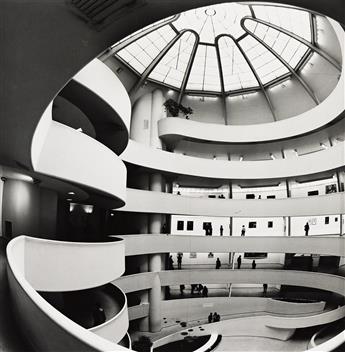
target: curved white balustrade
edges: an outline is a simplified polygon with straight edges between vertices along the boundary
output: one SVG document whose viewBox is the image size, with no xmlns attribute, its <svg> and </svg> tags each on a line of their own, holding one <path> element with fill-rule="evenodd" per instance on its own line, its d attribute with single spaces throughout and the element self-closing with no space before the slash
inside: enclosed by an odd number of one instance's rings
<svg viewBox="0 0 345 352">
<path fill-rule="evenodd" d="M 131 103 L 127 91 L 119 79 L 110 68 L 101 61 L 96 58 L 89 63 L 73 77 L 75 81 L 87 88 L 104 100 L 109 106 L 111 106 L 121 120 L 128 134 L 129 132 L 131 113 Z"/>
<path fill-rule="evenodd" d="M 108 242 L 92 243 L 70 242 L 46 240 L 30 237 L 20 237 L 24 244 L 24 256 L 23 263 L 25 270 L 25 276 L 34 289 L 41 291 L 70 291 L 86 289 L 103 285 L 122 275 L 125 270 L 125 254 L 124 244 L 122 240 Z M 42 268 L 44 268 L 46 275 L 42 275 Z"/>
<path fill-rule="evenodd" d="M 274 316 L 282 317 L 289 316 L 294 317 L 313 315 L 323 312 L 325 306 L 325 302 L 300 303 L 295 303 L 277 300 L 269 298 L 259 297 L 230 297 L 217 297 L 201 298 L 199 295 L 199 298 L 190 298 L 167 300 L 161 302 L 161 315 L 168 319 L 174 319 L 178 318 L 183 321 L 191 321 L 204 320 L 208 315 L 210 311 L 214 311 L 221 312 L 222 320 L 235 318 L 243 316 L 250 316 L 268 314 Z M 290 326 L 286 328 L 292 328 Z"/>
<path fill-rule="evenodd" d="M 105 193 L 118 200 L 116 206 L 123 206 L 126 196 L 125 189 L 127 172 L 125 166 L 118 156 L 102 144 L 94 139 L 72 128 L 52 120 L 52 105 L 50 104 L 44 113 L 36 130 L 32 143 L 32 160 L 34 171 L 50 176 L 55 177 L 89 187 Z M 116 175 L 116 182 L 114 182 L 114 175 Z"/>
<path fill-rule="evenodd" d="M 43 266 L 46 272 L 46 276 L 52 275 L 51 281 L 54 281 L 54 273 L 48 272 L 51 268 L 54 262 L 56 267 L 63 267 L 65 280 L 70 280 L 71 274 L 75 280 L 74 286 L 79 286 L 78 283 L 82 275 L 74 276 L 72 272 L 76 269 L 70 261 L 68 266 L 62 259 L 58 257 L 56 252 L 46 251 L 37 252 L 36 245 L 32 246 L 33 242 L 39 243 L 54 242 L 45 240 L 20 236 L 11 241 L 7 247 L 8 269 L 8 276 L 10 291 L 14 312 L 23 331 L 34 350 L 53 352 L 63 349 L 67 351 L 129 351 L 127 349 L 98 336 L 75 323 L 66 317 L 52 306 L 36 292 L 31 281 L 33 269 L 30 266 L 36 265 L 36 273 L 40 270 L 43 277 L 42 268 Z M 83 272 L 90 270 L 91 266 L 89 262 L 81 262 L 75 261 L 74 265 L 84 266 Z M 92 262 L 98 269 L 104 271 L 104 260 L 102 266 L 98 266 L 94 256 L 91 256 Z M 36 261 L 30 260 L 34 257 L 38 257 Z M 109 253 L 114 261 L 114 254 Z M 63 271 L 59 268 L 56 268 L 55 271 Z M 96 259 L 102 261 L 101 256 Z M 116 270 L 112 269 L 114 276 Z M 106 244 L 112 246 L 112 242 Z M 93 287 L 99 284 L 91 285 Z M 103 280 L 107 279 L 103 276 Z"/>
<path fill-rule="evenodd" d="M 159 171 L 175 174 L 218 179 L 234 179 L 238 180 L 249 179 L 261 179 L 288 178 L 319 173 L 340 168 L 344 166 L 344 147 L 342 143 L 336 145 L 325 150 L 288 159 L 283 159 L 256 161 L 239 161 L 213 160 L 194 157 L 173 153 L 149 147 L 137 142 L 130 140 L 126 149 L 121 155 L 122 160 L 132 164 Z"/>
<path fill-rule="evenodd" d="M 121 211 L 169 214 L 194 215 L 216 216 L 253 217 L 258 217 L 267 216 L 271 217 L 282 216 L 301 216 L 341 214 L 345 212 L 345 193 L 343 192 L 311 197 L 306 197 L 275 199 L 223 199 L 201 198 L 189 197 L 160 192 L 132 189 L 127 189 L 126 205 L 120 209 L 116 210 Z"/>
<path fill-rule="evenodd" d="M 88 330 L 91 331 L 99 336 L 116 343 L 119 343 L 127 333 L 128 328 L 129 324 L 129 317 L 127 305 L 127 299 L 125 293 L 118 288 L 116 289 L 122 292 L 121 293 L 123 301 L 123 305 L 121 310 L 113 317 L 102 324 Z"/>
<path fill-rule="evenodd" d="M 131 111 L 131 103 L 127 92 L 119 78 L 100 60 L 94 59 L 73 77 L 73 78 L 63 89 L 60 94 L 75 105 L 85 113 L 95 129 L 97 139 L 116 153 L 119 154 L 126 148 L 128 142 Z"/>
<path fill-rule="evenodd" d="M 246 283 L 247 284 L 279 284 L 308 287 L 320 289 L 336 293 L 345 296 L 345 278 L 339 276 L 321 273 L 290 270 L 248 270 L 244 269 L 238 270 L 227 270 L 182 270 L 164 271 L 153 273 L 142 273 L 128 276 L 114 281 L 126 292 L 131 292 L 139 290 L 146 289 L 148 283 L 153 284 L 153 279 L 152 275 L 158 275 L 162 286 L 166 286 L 184 284 L 191 284 L 197 282 L 202 282 L 206 284 L 226 284 L 230 282 L 236 284 Z M 295 317 L 285 317 L 263 316 L 265 325 L 268 328 L 290 331 L 291 329 L 312 326 L 329 323 L 340 319 L 345 316 L 345 307 L 343 306 L 328 312 L 323 312 L 309 316 Z M 345 341 L 344 332 L 327 342 L 328 346 L 338 346 Z M 316 351 L 330 351 L 327 349 L 321 349 L 325 344 L 321 344 Z M 138 288 L 138 281 L 145 284 Z M 135 286 L 131 281 L 136 281 Z"/>
<path fill-rule="evenodd" d="M 218 253 L 231 251 L 240 253 L 247 252 L 291 253 L 307 253 L 324 255 L 345 256 L 345 237 L 310 237 L 262 236 L 228 237 L 230 236 L 203 236 L 171 235 L 145 235 L 136 235 L 116 236 L 123 238 L 125 242 L 125 256 L 159 253 L 176 253 L 180 252 L 187 253 L 193 252 L 200 253 L 207 253 L 211 252 Z"/>
</svg>

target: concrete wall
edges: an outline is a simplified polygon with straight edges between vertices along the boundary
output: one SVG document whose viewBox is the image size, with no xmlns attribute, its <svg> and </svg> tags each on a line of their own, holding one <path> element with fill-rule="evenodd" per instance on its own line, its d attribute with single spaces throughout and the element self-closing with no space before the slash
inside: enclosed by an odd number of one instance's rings
<svg viewBox="0 0 345 352">
<path fill-rule="evenodd" d="M 7 179 L 3 187 L 2 210 L 3 215 L 2 228 L 4 232 L 4 221 L 12 221 L 13 236 L 17 236 L 23 234 L 31 235 L 48 238 L 55 238 L 56 234 L 57 202 L 57 193 L 47 189 L 41 188 L 37 185 L 32 183 L 19 180 L 15 180 Z"/>
<path fill-rule="evenodd" d="M 272 122 L 274 121 L 273 116 L 271 112 L 267 102 L 262 92 L 256 92 L 256 93 L 240 95 L 226 98 L 227 114 L 227 121 L 229 125 L 242 125 L 259 124 Z"/>
<path fill-rule="evenodd" d="M 204 98 L 196 96 L 191 96 L 185 95 L 182 100 L 182 104 L 187 107 L 191 107 L 193 110 L 193 114 L 189 116 L 190 119 L 196 121 L 200 122 L 225 125 L 225 119 L 224 112 L 222 106 L 222 102 L 220 97 L 204 97 Z"/>
</svg>

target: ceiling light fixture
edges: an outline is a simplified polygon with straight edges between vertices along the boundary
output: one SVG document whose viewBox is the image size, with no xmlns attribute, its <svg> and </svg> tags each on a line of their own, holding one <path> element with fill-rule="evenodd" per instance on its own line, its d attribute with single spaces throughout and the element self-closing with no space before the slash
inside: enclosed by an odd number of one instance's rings
<svg viewBox="0 0 345 352">
<path fill-rule="evenodd" d="M 66 194 L 70 195 L 75 195 L 75 192 L 71 191 Z"/>
</svg>

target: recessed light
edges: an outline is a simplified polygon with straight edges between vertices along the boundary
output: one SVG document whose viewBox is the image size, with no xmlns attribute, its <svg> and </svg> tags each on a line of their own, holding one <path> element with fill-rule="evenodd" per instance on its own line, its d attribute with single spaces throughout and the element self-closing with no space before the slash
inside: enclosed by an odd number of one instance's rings
<svg viewBox="0 0 345 352">
<path fill-rule="evenodd" d="M 71 202 L 72 200 L 73 199 L 70 198 L 66 199 L 67 201 Z"/>
<path fill-rule="evenodd" d="M 75 195 L 75 192 L 71 191 L 66 194 L 70 195 Z"/>
</svg>

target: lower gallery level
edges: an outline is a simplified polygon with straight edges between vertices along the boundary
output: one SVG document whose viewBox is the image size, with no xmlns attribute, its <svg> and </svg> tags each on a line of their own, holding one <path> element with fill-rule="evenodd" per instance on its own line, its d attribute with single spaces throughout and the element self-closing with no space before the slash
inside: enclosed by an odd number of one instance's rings
<svg viewBox="0 0 345 352">
<path fill-rule="evenodd" d="M 345 193 L 344 8 L 341 0 L 305 0 L 302 5 L 292 0 L 278 0 L 274 3 L 222 1 L 149 1 L 57 0 L 48 4 L 36 1 L 14 2 L 6 0 L 0 4 L 0 12 L 4 14 L 4 32 L 0 39 L 4 89 L 0 89 L 1 110 L 0 125 L 0 351 L 13 352 L 31 351 L 66 352 L 102 351 L 173 352 L 345 351 Z"/>
</svg>

